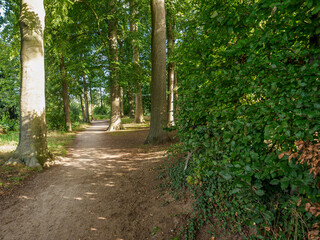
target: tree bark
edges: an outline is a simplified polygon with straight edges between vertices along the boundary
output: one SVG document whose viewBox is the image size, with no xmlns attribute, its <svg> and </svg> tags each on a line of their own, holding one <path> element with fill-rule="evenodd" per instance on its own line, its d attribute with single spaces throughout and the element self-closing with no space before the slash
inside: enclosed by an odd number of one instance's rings
<svg viewBox="0 0 320 240">
<path fill-rule="evenodd" d="M 90 123 L 89 105 L 88 96 L 87 84 L 86 80 L 86 76 L 87 75 L 83 74 L 83 81 L 84 97 L 84 104 L 85 108 L 86 122 Z"/>
<path fill-rule="evenodd" d="M 135 98 L 135 123 L 143 123 L 144 121 L 143 108 L 142 95 L 141 88 L 141 84 L 139 83 L 139 79 L 136 79 L 140 76 L 139 49 L 137 43 L 134 37 L 132 41 L 133 57 L 133 63 L 136 70 L 136 73 L 134 74 Z M 130 22 L 130 30 L 133 35 L 134 36 L 137 31 L 137 26 L 134 24 L 135 6 L 133 2 L 134 1 L 130 1 L 130 13 L 131 17 Z"/>
<path fill-rule="evenodd" d="M 84 107 L 82 94 L 80 94 L 80 101 L 82 113 L 82 116 L 83 122 L 87 122 L 85 108 Z"/>
<path fill-rule="evenodd" d="M 120 87 L 120 114 L 121 118 L 124 117 L 124 110 L 123 95 L 123 89 L 124 88 Z"/>
<path fill-rule="evenodd" d="M 91 115 L 90 113 L 91 117 L 91 122 L 93 119 L 93 99 L 92 90 L 89 84 L 89 88 L 90 102 L 90 111 Z"/>
<path fill-rule="evenodd" d="M 152 28 L 152 44 L 151 48 L 152 58 L 152 69 L 151 92 L 151 120 L 150 131 L 148 136 L 145 143 L 162 143 L 168 141 L 169 139 L 167 132 L 163 129 L 167 124 L 166 90 L 166 28 L 165 11 L 164 0 L 151 0 Z"/>
<path fill-rule="evenodd" d="M 135 123 L 143 123 L 144 121 L 143 109 L 142 98 L 141 86 L 140 84 L 136 84 L 135 87 L 136 90 L 135 95 Z"/>
<path fill-rule="evenodd" d="M 123 128 L 121 123 L 120 102 L 120 89 L 118 81 L 118 68 L 117 64 L 119 59 L 118 58 L 117 35 L 117 21 L 115 18 L 115 5 L 113 1 L 109 1 L 109 9 L 111 9 L 112 18 L 108 20 L 108 27 L 109 49 L 109 59 L 110 81 L 110 86 L 111 108 L 111 114 L 110 125 L 107 131 L 119 130 Z"/>
<path fill-rule="evenodd" d="M 179 111 L 178 102 L 178 85 L 177 72 L 175 72 L 174 83 L 174 116 L 177 116 Z"/>
<path fill-rule="evenodd" d="M 133 101 L 132 94 L 130 88 L 130 86 L 127 90 L 127 96 L 130 112 L 130 118 L 134 118 L 135 116 Z"/>
<path fill-rule="evenodd" d="M 176 63 L 172 59 L 174 51 L 175 45 L 174 31 L 175 25 L 174 17 L 172 13 L 172 11 L 169 6 L 167 9 L 167 30 L 168 50 L 168 57 L 169 61 L 168 66 L 168 114 L 168 124 L 171 125 L 175 125 L 174 120 L 174 89 L 175 75 L 175 71 Z"/>
<path fill-rule="evenodd" d="M 103 109 L 103 97 L 102 99 L 103 96 L 101 86 L 99 90 L 100 90 L 100 106 L 102 112 Z"/>
<path fill-rule="evenodd" d="M 65 64 L 63 55 L 61 53 L 60 62 L 60 69 L 62 80 L 62 91 L 64 108 L 65 120 L 65 126 L 67 127 L 67 131 L 70 132 L 72 132 L 71 118 L 70 116 L 69 97 L 68 85 L 66 75 Z"/>
<path fill-rule="evenodd" d="M 8 160 L 7 164 L 20 163 L 26 164 L 27 166 L 41 169 L 45 162 L 51 157 L 47 147 L 47 135 L 45 109 L 45 78 L 44 55 L 44 47 L 43 36 L 45 24 L 45 13 L 43 1 L 25 0 L 21 0 L 21 6 L 19 24 L 20 22 L 21 44 L 21 80 L 20 113 L 20 132 L 19 143 L 17 148 L 11 159 Z"/>
</svg>

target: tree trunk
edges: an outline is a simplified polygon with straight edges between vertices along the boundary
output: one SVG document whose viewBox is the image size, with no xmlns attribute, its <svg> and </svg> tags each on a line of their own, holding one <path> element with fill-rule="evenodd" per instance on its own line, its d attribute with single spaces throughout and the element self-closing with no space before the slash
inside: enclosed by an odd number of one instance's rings
<svg viewBox="0 0 320 240">
<path fill-rule="evenodd" d="M 141 84 L 139 83 L 139 79 L 136 78 L 140 76 L 140 65 L 139 60 L 140 62 L 139 55 L 139 49 L 135 38 L 135 36 L 132 41 L 133 57 L 133 63 L 135 67 L 136 71 L 134 80 L 135 92 L 135 123 L 143 123 L 144 121 L 143 110 L 142 95 L 141 88 Z M 135 6 L 133 2 L 134 1 L 130 1 L 130 13 L 131 17 L 130 22 L 130 30 L 134 37 L 137 31 L 137 26 L 134 24 Z"/>
<path fill-rule="evenodd" d="M 82 94 L 80 94 L 80 101 L 82 113 L 82 116 L 83 122 L 87 122 L 85 108 L 84 107 Z"/>
<path fill-rule="evenodd" d="M 89 88 L 90 102 L 90 108 L 91 118 L 91 122 L 93 119 L 93 101 L 92 90 L 89 84 Z"/>
<path fill-rule="evenodd" d="M 103 96 L 101 86 L 100 88 L 100 104 L 101 112 L 103 109 Z"/>
<path fill-rule="evenodd" d="M 118 81 L 118 68 L 117 64 L 118 60 L 117 33 L 117 21 L 115 18 L 115 5 L 113 1 L 109 1 L 109 9 L 111 9 L 112 18 L 108 20 L 108 27 L 109 49 L 109 59 L 110 81 L 110 87 L 111 109 L 111 114 L 110 125 L 108 131 L 118 130 L 122 129 L 121 119 L 120 106 L 120 89 Z"/>
<path fill-rule="evenodd" d="M 20 20 L 19 18 L 21 37 L 21 85 L 20 108 L 20 132 L 19 143 L 17 148 L 11 159 L 8 160 L 7 164 L 18 163 L 23 163 L 30 167 L 41 168 L 50 156 L 47 146 L 47 135 L 45 111 L 45 78 L 44 55 L 44 50 L 43 35 L 45 24 L 45 13 L 43 1 L 25 0 L 21 0 Z"/>
<path fill-rule="evenodd" d="M 177 116 L 178 114 L 179 109 L 178 104 L 178 87 L 177 72 L 175 72 L 174 83 L 174 116 Z"/>
<path fill-rule="evenodd" d="M 127 97 L 130 110 L 130 118 L 134 118 L 135 116 L 133 103 L 132 94 L 130 88 L 128 88 L 127 91 Z"/>
<path fill-rule="evenodd" d="M 152 26 L 152 44 L 151 48 L 152 58 L 152 69 L 151 92 L 151 120 L 150 131 L 148 136 L 145 143 L 160 143 L 165 142 L 169 140 L 168 135 L 163 129 L 167 124 L 166 92 L 166 28 L 165 11 L 164 0 L 151 0 Z"/>
<path fill-rule="evenodd" d="M 72 132 L 71 120 L 70 113 L 69 100 L 69 96 L 68 85 L 66 75 L 64 58 L 62 54 L 61 53 L 60 61 L 61 59 L 60 66 L 60 70 L 62 78 L 62 91 L 64 108 L 65 120 L 65 125 L 67 128 L 67 130 L 68 132 Z"/>
<path fill-rule="evenodd" d="M 135 87 L 136 90 L 135 95 L 135 123 L 143 123 L 144 121 L 143 108 L 142 101 L 142 97 L 141 86 L 140 84 L 136 84 Z"/>
<path fill-rule="evenodd" d="M 87 84 L 86 80 L 86 76 L 87 75 L 83 74 L 83 81 L 84 97 L 84 102 L 85 110 L 86 118 L 86 122 L 90 123 L 89 105 L 88 96 Z"/>
<path fill-rule="evenodd" d="M 120 87 L 120 114 L 121 118 L 124 117 L 124 110 L 123 95 L 123 89 L 124 88 Z"/>
<path fill-rule="evenodd" d="M 174 32 L 175 24 L 174 17 L 172 13 L 172 11 L 169 6 L 167 10 L 167 30 L 168 50 L 168 57 L 169 61 L 168 66 L 168 114 L 168 124 L 171 125 L 175 125 L 174 120 L 174 91 L 175 71 L 176 64 L 172 59 L 173 55 L 175 46 Z"/>
</svg>

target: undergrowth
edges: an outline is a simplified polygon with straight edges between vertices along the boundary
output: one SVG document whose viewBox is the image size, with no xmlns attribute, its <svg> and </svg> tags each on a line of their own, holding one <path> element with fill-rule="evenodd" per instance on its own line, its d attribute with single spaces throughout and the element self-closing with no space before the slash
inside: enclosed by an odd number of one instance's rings
<svg viewBox="0 0 320 240">
<path fill-rule="evenodd" d="M 320 59 L 320 8 L 319 1 L 276 1 L 272 0 L 258 1 L 231 1 L 203 0 L 193 4 L 189 16 L 197 16 L 185 21 L 184 33 L 176 54 L 179 65 L 178 113 L 174 120 L 182 146 L 175 152 L 185 159 L 189 156 L 189 171 L 185 177 L 188 187 L 193 190 L 197 206 L 197 211 L 203 213 L 203 218 L 219 218 L 226 231 L 241 234 L 250 239 L 320 239 L 320 134 L 320 99 L 319 95 L 320 83 L 319 73 Z"/>
<path fill-rule="evenodd" d="M 214 218 L 219 220 L 219 228 L 225 229 L 226 235 L 233 234 L 240 235 L 245 239 L 318 239 L 309 236 L 313 234 L 312 227 L 316 226 L 317 218 L 316 213 L 306 209 L 306 204 L 308 196 L 302 193 L 297 189 L 286 190 L 274 183 L 257 182 L 245 190 L 233 188 L 236 184 L 235 179 L 225 177 L 221 174 L 209 174 L 200 177 L 195 170 L 197 163 L 191 158 L 185 171 L 186 158 L 181 152 L 181 145 L 175 145 L 169 152 L 169 160 L 163 174 L 167 177 L 166 186 L 171 192 L 176 199 L 184 196 L 186 192 L 190 192 L 193 197 L 195 202 L 193 212 L 189 214 L 186 224 L 183 228 L 181 234 L 181 238 L 188 240 L 196 239 L 197 234 L 204 225 L 208 224 L 213 227 L 217 227 L 213 222 Z M 293 168 L 297 165 L 291 163 Z M 313 211 L 317 211 L 314 206 Z M 312 177 L 308 180 L 313 181 Z"/>
</svg>

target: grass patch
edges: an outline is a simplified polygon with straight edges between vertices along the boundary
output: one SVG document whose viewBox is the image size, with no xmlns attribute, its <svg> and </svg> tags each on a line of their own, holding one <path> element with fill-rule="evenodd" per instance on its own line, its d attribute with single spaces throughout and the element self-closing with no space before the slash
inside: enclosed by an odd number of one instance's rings
<svg viewBox="0 0 320 240">
<path fill-rule="evenodd" d="M 12 166 L 4 165 L 3 163 L 5 162 L 2 162 L 0 166 L 0 195 L 3 194 L 6 189 L 9 189 L 17 185 L 23 180 L 36 170 L 34 170 L 25 166 L 21 164 L 19 164 Z"/>
<path fill-rule="evenodd" d="M 118 130 L 120 131 L 107 132 L 108 135 L 115 136 L 122 136 L 128 134 L 128 131 L 124 130 Z"/>
<path fill-rule="evenodd" d="M 134 121 L 134 119 L 132 118 L 130 118 L 126 116 L 126 117 L 121 118 L 122 125 L 123 124 L 127 124 L 135 122 Z"/>
<path fill-rule="evenodd" d="M 61 132 L 55 131 L 54 132 L 50 132 L 48 135 L 47 142 L 48 140 L 48 148 L 51 153 L 55 156 L 65 156 L 67 153 L 67 149 L 68 147 L 72 142 L 76 136 L 76 133 L 72 132 L 72 133 Z"/>
<path fill-rule="evenodd" d="M 93 119 L 94 118 L 96 120 L 106 120 L 110 118 L 106 115 L 94 115 Z"/>
<path fill-rule="evenodd" d="M 19 138 L 19 131 L 13 131 L 11 132 L 10 132 L 6 134 L 0 134 L 0 146 L 9 145 L 17 145 Z"/>
</svg>

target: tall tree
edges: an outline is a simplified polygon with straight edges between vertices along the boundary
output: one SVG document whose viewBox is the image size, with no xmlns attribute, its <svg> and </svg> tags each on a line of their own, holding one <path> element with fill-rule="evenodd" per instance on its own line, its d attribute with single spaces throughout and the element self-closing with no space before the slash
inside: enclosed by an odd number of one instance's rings
<svg viewBox="0 0 320 240">
<path fill-rule="evenodd" d="M 85 113 L 86 117 L 86 122 L 90 123 L 89 105 L 88 95 L 88 91 L 86 78 L 86 74 L 83 74 L 83 78 L 82 76 L 83 82 L 84 98 Z"/>
<path fill-rule="evenodd" d="M 92 121 L 94 119 L 93 116 L 93 108 L 94 102 L 93 95 L 94 97 L 92 90 L 91 83 L 89 86 L 90 103 L 90 110 L 91 116 L 90 120 Z"/>
<path fill-rule="evenodd" d="M 123 91 L 123 87 L 120 87 L 120 114 L 121 118 L 124 117 L 124 98 L 123 100 L 124 96 Z"/>
<path fill-rule="evenodd" d="M 118 60 L 117 31 L 117 20 L 115 15 L 116 13 L 116 9 L 114 0 L 109 1 L 109 5 L 110 13 L 108 23 L 108 27 L 109 49 L 109 63 L 110 79 L 111 113 L 110 125 L 108 131 L 118 130 L 122 128 L 121 122 L 120 103 L 120 87 L 118 81 Z"/>
<path fill-rule="evenodd" d="M 83 102 L 82 92 L 81 91 L 79 95 L 80 99 L 80 103 L 82 115 L 82 118 L 83 122 L 87 122 L 87 118 L 84 105 Z"/>
<path fill-rule="evenodd" d="M 134 118 L 135 116 L 133 102 L 132 95 L 130 87 L 130 85 L 127 90 L 127 96 L 129 107 L 130 114 L 129 112 L 129 114 L 130 118 Z"/>
<path fill-rule="evenodd" d="M 69 95 L 68 84 L 66 74 L 65 63 L 63 55 L 61 53 L 60 60 L 60 69 L 62 80 L 62 91 L 64 107 L 65 120 L 65 124 L 67 128 L 67 129 L 70 133 L 72 130 L 70 113 L 69 100 Z"/>
<path fill-rule="evenodd" d="M 169 125 L 174 125 L 174 96 L 175 76 L 175 72 L 176 64 L 174 60 L 172 60 L 175 46 L 175 39 L 174 35 L 175 25 L 175 15 L 173 14 L 173 10 L 172 1 L 168 1 L 166 5 L 167 5 L 167 13 L 166 17 L 167 27 L 167 31 L 168 53 L 168 121 Z"/>
<path fill-rule="evenodd" d="M 45 81 L 44 58 L 44 47 L 43 36 L 45 24 L 45 13 L 43 1 L 25 0 L 21 0 L 20 17 L 19 21 L 20 25 L 21 39 L 21 90 L 20 113 L 20 131 L 19 144 L 12 158 L 7 163 L 12 163 L 21 162 L 30 167 L 34 167 L 41 168 L 48 159 L 50 155 L 47 146 L 47 134 L 45 112 Z"/>
<path fill-rule="evenodd" d="M 140 61 L 139 56 L 139 48 L 137 42 L 135 38 L 136 38 L 137 27 L 134 21 L 135 21 L 135 16 L 136 12 L 135 3 L 131 0 L 130 3 L 130 30 L 133 36 L 132 44 L 133 54 L 133 63 L 136 74 L 134 74 L 135 98 L 135 122 L 138 123 L 143 123 L 144 121 L 142 99 L 141 85 L 138 78 L 140 74 L 140 69 L 141 67 L 139 61 Z"/>
<path fill-rule="evenodd" d="M 151 0 L 152 29 L 152 42 L 151 46 L 152 64 L 151 96 L 151 120 L 150 131 L 148 136 L 146 140 L 147 143 L 160 143 L 165 142 L 169 140 L 167 132 L 162 128 L 166 126 L 167 120 L 166 95 L 166 24 L 165 9 L 164 0 Z"/>
</svg>

